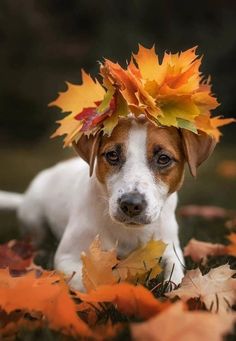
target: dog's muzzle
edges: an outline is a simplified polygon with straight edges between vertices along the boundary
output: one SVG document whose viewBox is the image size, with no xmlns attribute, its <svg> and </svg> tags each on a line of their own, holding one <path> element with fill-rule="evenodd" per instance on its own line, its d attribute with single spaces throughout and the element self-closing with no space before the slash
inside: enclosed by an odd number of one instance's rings
<svg viewBox="0 0 236 341">
<path fill-rule="evenodd" d="M 141 225 L 150 223 L 146 216 L 145 212 L 147 205 L 144 195 L 136 191 L 126 193 L 121 196 L 118 200 L 118 209 L 116 217 L 117 220 L 126 224 L 134 224 Z"/>
</svg>

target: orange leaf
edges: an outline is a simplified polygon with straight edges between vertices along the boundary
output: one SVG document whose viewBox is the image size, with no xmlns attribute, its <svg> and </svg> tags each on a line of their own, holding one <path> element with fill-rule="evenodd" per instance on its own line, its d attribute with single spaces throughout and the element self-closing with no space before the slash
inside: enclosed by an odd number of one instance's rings
<svg viewBox="0 0 236 341">
<path fill-rule="evenodd" d="M 216 244 L 199 241 L 193 238 L 192 238 L 185 247 L 184 250 L 184 256 L 190 256 L 194 262 L 200 262 L 200 261 L 208 256 L 215 256 L 222 255 L 226 254 L 226 246 L 221 244 Z"/>
<path fill-rule="evenodd" d="M 117 254 L 115 249 L 108 251 L 103 251 L 101 247 L 101 241 L 98 235 L 90 246 L 88 251 L 81 254 L 81 258 L 83 263 L 82 274 L 83 283 L 87 291 L 94 289 L 100 285 L 105 284 L 111 284 L 117 281 L 113 274 L 112 268 L 118 263 Z"/>
<path fill-rule="evenodd" d="M 75 119 L 75 116 L 83 111 L 84 108 L 96 107 L 95 102 L 102 101 L 105 94 L 105 90 L 100 84 L 99 82 L 95 81 L 87 74 L 82 70 L 82 85 L 75 85 L 67 82 L 68 89 L 64 92 L 60 93 L 57 99 L 49 104 L 49 106 L 57 106 L 64 112 L 70 112 L 70 114 L 63 119 L 57 122 L 61 125 L 52 136 L 53 137 L 60 136 L 65 134 L 67 135 L 64 141 L 66 146 L 70 144 L 74 140 L 75 140 L 82 126 L 82 121 Z"/>
<path fill-rule="evenodd" d="M 96 289 L 99 285 L 112 284 L 122 281 L 130 281 L 137 282 L 137 279 L 141 279 L 145 274 L 149 273 L 149 279 L 155 278 L 162 270 L 158 260 L 162 257 L 164 251 L 167 245 L 161 241 L 151 240 L 145 244 L 139 247 L 129 254 L 126 258 L 118 260 L 117 253 L 115 248 L 107 251 L 102 251 L 101 242 L 98 235 L 90 246 L 88 251 L 81 254 L 81 258 L 83 263 L 82 273 L 83 283 L 87 290 Z"/>
<path fill-rule="evenodd" d="M 104 285 L 99 287 L 95 290 L 90 291 L 88 294 L 84 293 L 76 292 L 77 296 L 82 300 L 89 303 L 108 302 L 115 304 L 121 312 L 130 316 L 136 316 L 142 318 L 149 318 L 155 315 L 162 310 L 165 309 L 168 304 L 162 303 L 155 298 L 150 291 L 139 285 L 137 286 L 127 283 L 118 283 L 120 284 L 108 285 Z"/>
<path fill-rule="evenodd" d="M 228 237 L 227 235 L 228 240 L 232 243 L 226 247 L 227 251 L 227 253 L 235 257 L 236 257 L 236 233 L 231 233 Z"/>
<path fill-rule="evenodd" d="M 132 341 L 144 341 L 148 340 L 153 341 L 200 341 L 208 341 L 212 340 L 217 341 L 221 341 L 226 333 L 230 333 L 233 329 L 234 324 L 236 320 L 236 313 L 221 315 L 211 314 L 204 311 L 186 311 L 185 306 L 180 302 L 174 304 L 164 311 L 146 322 L 133 324 L 131 326 Z"/>
<path fill-rule="evenodd" d="M 9 313 L 15 310 L 24 310 L 30 312 L 34 311 L 41 312 L 47 319 L 50 328 L 57 330 L 62 330 L 66 333 L 72 335 L 78 335 L 76 334 L 87 336 L 91 335 L 91 332 L 85 323 L 79 319 L 76 313 L 76 306 L 70 297 L 68 292 L 68 288 L 62 277 L 52 272 L 44 272 L 41 276 L 37 277 L 37 272 L 32 271 L 21 277 L 11 277 L 8 270 L 0 270 L 0 303 L 1 309 Z"/>
</svg>

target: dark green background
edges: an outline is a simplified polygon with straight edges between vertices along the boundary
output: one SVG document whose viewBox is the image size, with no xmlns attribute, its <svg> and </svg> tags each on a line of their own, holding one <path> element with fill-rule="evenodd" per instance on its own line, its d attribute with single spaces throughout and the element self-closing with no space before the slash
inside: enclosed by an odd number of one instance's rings
<svg viewBox="0 0 236 341">
<path fill-rule="evenodd" d="M 80 67 L 94 75 L 98 72 L 98 60 L 107 57 L 124 65 L 132 51 L 136 52 L 138 43 L 151 47 L 155 42 L 158 52 L 162 55 L 165 50 L 175 52 L 199 45 L 198 54 L 204 54 L 202 70 L 212 76 L 213 89 L 222 104 L 217 110 L 217 114 L 222 114 L 228 117 L 235 116 L 236 106 L 236 65 L 235 61 L 236 49 L 236 1 L 222 0 L 189 1 L 173 0 L 125 0 L 98 0 L 0 0 L 0 7 L 0 189 L 23 191 L 31 179 L 38 171 L 72 155 L 72 151 L 62 151 L 60 138 L 52 142 L 47 138 L 55 129 L 55 120 L 61 117 L 57 109 L 48 109 L 47 104 L 55 98 L 58 91 L 65 90 L 65 80 L 76 83 L 80 82 Z M 202 168 L 196 181 L 189 177 L 180 195 L 180 204 L 189 203 L 214 204 L 235 209 L 236 193 L 235 179 L 224 179 L 216 173 L 217 165 L 224 159 L 236 159 L 235 140 L 235 124 L 223 129 L 224 136 L 214 155 Z M 16 237 L 14 217 L 10 214 L 1 214 L 0 240 Z M 192 228 L 184 224 L 187 231 L 187 236 L 191 235 Z"/>
</svg>

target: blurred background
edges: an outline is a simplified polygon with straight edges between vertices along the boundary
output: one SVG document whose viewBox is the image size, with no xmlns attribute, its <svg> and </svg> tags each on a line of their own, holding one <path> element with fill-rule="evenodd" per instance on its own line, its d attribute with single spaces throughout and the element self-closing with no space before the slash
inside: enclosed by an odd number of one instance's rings
<svg viewBox="0 0 236 341">
<path fill-rule="evenodd" d="M 137 52 L 138 42 L 150 48 L 155 43 L 160 56 L 166 50 L 175 52 L 199 45 L 198 53 L 204 56 L 202 70 L 206 75 L 211 74 L 213 89 L 222 105 L 218 108 L 216 114 L 221 114 L 227 117 L 235 117 L 236 107 L 236 65 L 235 61 L 236 49 L 236 0 L 208 0 L 195 2 L 171 0 L 118 0 L 0 0 L 0 60 L 1 70 L 0 93 L 0 189 L 23 192 L 34 175 L 39 171 L 73 155 L 72 150 L 63 150 L 61 139 L 49 140 L 49 136 L 56 129 L 55 120 L 62 118 L 58 109 L 47 108 L 48 103 L 55 99 L 58 92 L 66 90 L 65 81 L 79 84 L 81 67 L 94 76 L 98 71 L 98 62 L 105 56 L 124 65 L 126 60 L 130 58 L 131 51 Z M 180 194 L 180 206 L 187 204 L 216 205 L 229 209 L 235 209 L 236 195 L 235 161 L 236 157 L 235 142 L 235 124 L 221 129 L 224 135 L 212 158 L 200 169 L 197 180 L 193 180 L 187 175 L 186 183 Z M 13 213 L 0 213 L 0 242 L 17 236 L 17 225 Z M 213 230 L 208 236 L 203 223 L 180 218 L 185 240 L 200 233 L 200 238 L 216 238 Z"/>
</svg>

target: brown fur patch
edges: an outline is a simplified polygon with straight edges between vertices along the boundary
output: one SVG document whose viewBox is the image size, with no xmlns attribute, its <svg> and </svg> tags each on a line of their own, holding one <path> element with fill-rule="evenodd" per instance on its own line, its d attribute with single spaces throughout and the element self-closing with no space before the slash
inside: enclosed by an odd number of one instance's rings
<svg viewBox="0 0 236 341">
<path fill-rule="evenodd" d="M 101 183 L 105 183 L 107 176 L 118 171 L 119 171 L 119 167 L 110 165 L 104 158 L 104 153 L 112 149 L 116 146 L 120 144 L 121 148 L 122 157 L 125 159 L 126 150 L 129 131 L 131 127 L 131 119 L 120 119 L 119 123 L 114 129 L 110 137 L 103 136 L 98 152 L 96 172 L 96 176 Z"/>
<path fill-rule="evenodd" d="M 169 193 L 173 193 L 181 187 L 183 181 L 184 169 L 185 158 L 182 144 L 181 137 L 177 129 L 173 127 L 169 127 L 165 128 L 156 127 L 149 122 L 147 130 L 147 157 L 149 164 L 153 171 L 156 181 L 160 180 L 169 186 Z M 159 147 L 166 153 L 174 158 L 175 162 L 169 167 L 161 169 L 152 166 L 153 162 L 154 150 Z"/>
</svg>

